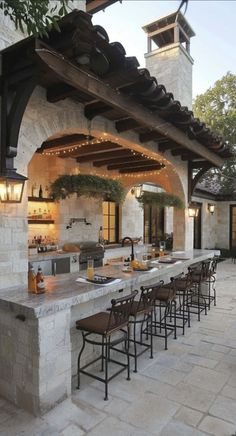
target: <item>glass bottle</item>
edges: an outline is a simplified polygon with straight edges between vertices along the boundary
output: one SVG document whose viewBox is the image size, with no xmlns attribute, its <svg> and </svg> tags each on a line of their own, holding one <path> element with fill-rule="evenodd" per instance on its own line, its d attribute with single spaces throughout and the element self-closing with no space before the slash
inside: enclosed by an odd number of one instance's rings
<svg viewBox="0 0 236 436">
<path fill-rule="evenodd" d="M 28 288 L 29 292 L 34 293 L 36 293 L 37 289 L 36 282 L 36 275 L 34 269 L 32 265 L 31 264 L 29 269 L 28 276 Z"/>
<path fill-rule="evenodd" d="M 41 268 L 39 265 L 38 270 L 36 277 L 36 292 L 37 294 L 44 293 L 45 291 L 45 287 L 44 276 Z"/>
<path fill-rule="evenodd" d="M 31 191 L 32 197 L 36 197 L 36 191 L 37 187 L 35 183 L 33 183 L 32 186 Z"/>
<path fill-rule="evenodd" d="M 94 278 L 94 260 L 92 259 L 88 259 L 87 264 L 87 277 L 89 280 L 93 280 Z"/>
<path fill-rule="evenodd" d="M 43 197 L 43 193 L 42 186 L 40 183 L 39 194 L 39 198 L 42 198 Z"/>
</svg>

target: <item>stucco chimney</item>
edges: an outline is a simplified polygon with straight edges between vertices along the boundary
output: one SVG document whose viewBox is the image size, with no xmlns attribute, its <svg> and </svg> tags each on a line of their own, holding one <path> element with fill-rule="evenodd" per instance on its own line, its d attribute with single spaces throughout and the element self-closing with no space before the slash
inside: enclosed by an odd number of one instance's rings
<svg viewBox="0 0 236 436">
<path fill-rule="evenodd" d="M 168 92 L 172 92 L 175 99 L 180 101 L 182 106 L 187 106 L 190 110 L 192 107 L 192 70 L 193 60 L 190 54 L 190 38 L 196 35 L 181 12 L 175 12 L 144 26 L 143 29 L 147 34 L 147 53 L 145 54 L 146 66 L 152 75 L 156 77 L 159 83 L 165 85 Z M 151 47 L 155 44 L 156 48 Z"/>
</svg>

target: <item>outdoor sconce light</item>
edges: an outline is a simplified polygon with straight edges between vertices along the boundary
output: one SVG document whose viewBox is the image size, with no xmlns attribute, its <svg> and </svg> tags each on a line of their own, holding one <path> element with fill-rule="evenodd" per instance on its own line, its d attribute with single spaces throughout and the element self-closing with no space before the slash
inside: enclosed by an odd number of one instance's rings
<svg viewBox="0 0 236 436">
<path fill-rule="evenodd" d="M 215 205 L 213 204 L 208 204 L 208 209 L 212 216 L 214 213 L 215 209 Z"/>
<path fill-rule="evenodd" d="M 131 189 L 131 193 L 134 195 L 135 195 L 136 198 L 140 198 L 142 194 L 142 185 L 139 185 L 135 186 L 135 187 Z"/>
<path fill-rule="evenodd" d="M 0 174 L 0 202 L 5 203 L 20 203 L 22 199 L 23 191 L 25 182 L 27 179 L 27 177 L 21 175 L 15 172 L 14 168 L 10 170 L 8 169 L 3 172 L 3 174 Z"/>
<path fill-rule="evenodd" d="M 192 202 L 189 206 L 188 210 L 189 216 L 189 217 L 194 218 L 198 216 L 199 210 L 198 205 L 197 205 L 193 203 Z"/>
</svg>

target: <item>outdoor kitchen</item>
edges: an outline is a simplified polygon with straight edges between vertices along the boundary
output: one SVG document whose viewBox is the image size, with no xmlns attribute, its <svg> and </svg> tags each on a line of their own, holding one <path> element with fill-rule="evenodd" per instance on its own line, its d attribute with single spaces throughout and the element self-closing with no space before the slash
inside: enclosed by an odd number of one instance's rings
<svg viewBox="0 0 236 436">
<path fill-rule="evenodd" d="M 42 415 L 70 396 L 75 385 L 78 351 L 81 346 L 81 339 L 75 327 L 75 322 L 107 308 L 111 300 L 127 295 L 145 285 L 150 286 L 161 280 L 169 282 L 173 276 L 188 272 L 192 264 L 210 261 L 217 254 L 217 250 L 193 250 L 193 220 L 189 213 L 195 207 L 191 203 L 191 196 L 197 181 L 196 170 L 205 170 L 213 166 L 220 166 L 228 155 L 227 145 L 194 117 L 191 111 L 179 101 L 145 69 L 140 69 L 136 58 L 126 56 L 124 47 L 118 43 L 111 44 L 105 30 L 99 26 L 93 26 L 91 16 L 82 11 L 74 11 L 61 21 L 61 35 L 52 30 L 46 43 L 44 38 L 27 38 L 3 50 L 3 79 L 7 77 L 5 88 L 6 133 L 1 152 L 1 169 L 8 179 L 17 170 L 24 179 L 21 202 L 12 200 L 10 191 L 0 185 L 2 236 L 0 254 L 5 260 L 0 285 L 0 339 L 5 347 L 1 355 L 0 394 L 12 402 L 36 415 Z M 185 29 L 178 42 L 189 66 L 192 62 L 189 50 L 189 42 L 194 33 L 182 15 L 171 14 L 168 18 L 173 28 L 184 25 Z M 28 272 L 33 279 L 39 269 L 41 287 L 31 288 L 28 284 Z M 18 91 L 23 88 L 25 93 L 18 103 Z M 158 217 L 154 223 L 152 210 L 158 210 Z M 171 235 L 169 248 L 163 235 Z M 94 354 L 91 348 L 83 360 Z M 92 276 L 87 270 L 91 260 Z M 9 105 L 16 98 L 9 115 Z M 88 62 L 88 45 L 92 55 Z"/>
</svg>

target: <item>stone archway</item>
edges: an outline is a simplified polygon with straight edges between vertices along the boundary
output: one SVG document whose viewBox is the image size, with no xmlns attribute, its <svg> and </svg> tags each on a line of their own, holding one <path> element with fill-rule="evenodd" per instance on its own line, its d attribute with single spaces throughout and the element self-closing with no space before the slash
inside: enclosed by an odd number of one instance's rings
<svg viewBox="0 0 236 436">
<path fill-rule="evenodd" d="M 77 132 L 89 134 L 89 124 L 84 115 L 84 106 L 67 99 L 56 104 L 47 103 L 45 89 L 37 87 L 31 97 L 24 114 L 19 135 L 18 152 L 14 162 L 18 172 L 27 176 L 27 167 L 34 154 L 44 141 L 60 132 L 73 133 Z M 28 267 L 27 234 L 27 195 L 25 190 L 23 201 L 19 206 L 0 205 L 4 230 L 12 242 L 10 247 L 3 234 L 0 238 L 0 254 L 8 253 L 9 263 L 9 275 L 3 270 L 0 288 L 22 284 L 26 284 Z M 152 182 L 161 186 L 168 192 L 173 192 L 181 197 L 187 207 L 187 170 L 180 165 L 176 166 L 173 159 L 165 159 L 162 155 L 155 152 L 157 156 L 166 166 L 165 170 L 153 175 L 149 174 L 139 179 L 140 182 Z M 137 135 L 133 132 L 126 133 L 118 136 L 114 123 L 100 117 L 96 117 L 92 124 L 91 134 L 98 137 L 105 133 L 110 135 L 120 144 L 141 149 L 144 146 L 137 141 Z M 176 249 L 185 249 L 191 246 L 188 218 L 186 211 L 175 211 L 174 218 L 174 245 Z M 134 178 L 126 176 L 125 185 L 127 189 L 134 185 Z M 147 151 L 153 152 L 152 143 Z"/>
</svg>

